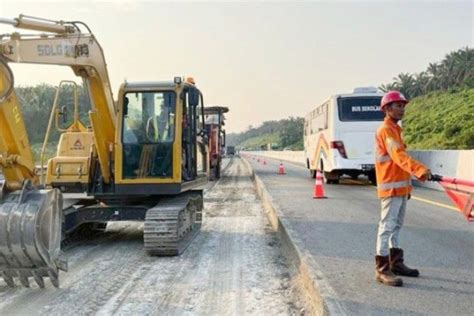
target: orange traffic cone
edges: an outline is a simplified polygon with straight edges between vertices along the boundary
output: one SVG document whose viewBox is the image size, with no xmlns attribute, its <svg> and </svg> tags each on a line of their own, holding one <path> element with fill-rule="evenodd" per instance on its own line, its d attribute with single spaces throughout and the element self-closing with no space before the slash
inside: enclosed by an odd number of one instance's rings
<svg viewBox="0 0 474 316">
<path fill-rule="evenodd" d="M 279 175 L 284 175 L 286 174 L 285 169 L 285 168 L 282 162 L 281 161 L 279 167 L 278 172 Z"/>
<path fill-rule="evenodd" d="M 323 178 L 323 177 L 320 171 L 318 169 L 315 182 L 314 193 L 313 198 L 315 199 L 328 198 L 324 195 Z"/>
</svg>

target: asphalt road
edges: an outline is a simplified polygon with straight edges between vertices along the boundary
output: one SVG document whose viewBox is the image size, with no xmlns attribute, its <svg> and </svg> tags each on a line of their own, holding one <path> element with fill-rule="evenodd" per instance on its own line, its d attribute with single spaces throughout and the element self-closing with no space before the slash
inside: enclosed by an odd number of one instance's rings
<svg viewBox="0 0 474 316">
<path fill-rule="evenodd" d="M 456 211 L 444 192 L 415 188 L 412 198 L 409 202 L 404 226 L 401 233 L 401 242 L 407 265 L 418 268 L 421 274 L 419 278 L 404 278 L 404 288 L 395 288 L 382 285 L 375 281 L 374 261 L 376 232 L 380 214 L 380 203 L 376 196 L 375 188 L 364 181 L 347 180 L 338 185 L 324 185 L 328 199 L 312 199 L 314 181 L 305 167 L 285 162 L 287 175 L 277 175 L 279 161 L 267 158 L 267 166 L 250 158 L 251 166 L 265 185 L 273 200 L 281 209 L 289 230 L 301 252 L 311 257 L 311 266 L 315 273 L 328 287 L 325 291 L 327 297 L 341 312 L 353 315 L 474 315 L 474 223 L 468 223 L 460 213 Z"/>
</svg>

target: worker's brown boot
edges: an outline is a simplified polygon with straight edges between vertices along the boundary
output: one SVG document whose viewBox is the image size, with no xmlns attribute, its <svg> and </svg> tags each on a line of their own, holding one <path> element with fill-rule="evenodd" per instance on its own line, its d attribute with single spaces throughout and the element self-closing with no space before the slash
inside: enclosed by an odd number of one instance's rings
<svg viewBox="0 0 474 316">
<path fill-rule="evenodd" d="M 392 272 L 396 275 L 406 276 L 411 277 L 418 277 L 420 272 L 416 269 L 412 269 L 408 267 L 404 264 L 404 257 L 403 250 L 399 248 L 391 248 L 390 251 L 390 268 Z"/>
<path fill-rule="evenodd" d="M 401 286 L 404 284 L 403 283 L 402 279 L 396 277 L 390 270 L 389 256 L 375 256 L 376 264 L 376 280 L 381 283 L 384 284 L 391 286 Z"/>
</svg>

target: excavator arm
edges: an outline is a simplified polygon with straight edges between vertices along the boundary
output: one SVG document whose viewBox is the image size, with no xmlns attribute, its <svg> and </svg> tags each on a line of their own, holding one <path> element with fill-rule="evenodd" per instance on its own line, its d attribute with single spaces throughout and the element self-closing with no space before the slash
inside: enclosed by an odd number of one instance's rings
<svg viewBox="0 0 474 316">
<path fill-rule="evenodd" d="M 35 172 L 35 166 L 24 121 L 18 99 L 13 88 L 13 75 L 4 60 L 0 58 L 0 165 L 5 179 L 0 180 L 0 274 L 9 286 L 14 286 L 14 278 L 18 278 L 24 286 L 29 287 L 29 278 L 33 277 L 40 287 L 44 287 L 43 277 L 49 277 L 54 285 L 59 286 L 58 275 L 59 269 L 67 270 L 67 266 L 59 257 L 59 252 L 61 236 L 61 222 L 62 196 L 58 190 L 38 191 L 39 179 Z"/>
<path fill-rule="evenodd" d="M 4 176 L 8 181 L 4 182 L 3 190 L 14 191 L 21 189 L 24 181 L 29 178 L 34 184 L 38 184 L 38 179 L 34 172 L 34 162 L 28 137 L 17 97 L 13 89 L 13 75 L 4 60 L 0 59 L 0 155 L 0 166 L 2 167 Z"/>
<path fill-rule="evenodd" d="M 75 74 L 83 78 L 88 88 L 93 107 L 89 114 L 95 139 L 102 140 L 95 144 L 97 151 L 104 183 L 110 183 L 112 177 L 111 170 L 111 161 L 115 132 L 115 108 L 105 59 L 102 48 L 93 34 L 80 32 L 80 26 L 84 26 L 88 29 L 82 22 L 75 22 L 53 21 L 21 16 L 14 20 L 0 19 L 0 23 L 7 23 L 19 28 L 52 32 L 51 34 L 29 35 L 21 35 L 17 33 L 8 34 L 0 36 L 0 59 L 8 63 L 26 63 L 39 64 L 62 65 L 71 67 Z M 7 86 L 7 90 L 14 90 Z M 22 116 L 19 110 L 17 115 Z"/>
<path fill-rule="evenodd" d="M 9 24 L 17 28 L 46 32 L 38 35 L 21 35 L 17 33 L 0 35 L 0 168 L 3 172 L 4 180 L 0 180 L 0 275 L 10 287 L 15 285 L 14 279 L 18 278 L 24 286 L 29 286 L 29 278 L 32 277 L 40 287 L 44 287 L 43 277 L 49 277 L 54 286 L 59 286 L 58 277 L 59 270 L 67 270 L 67 264 L 59 258 L 61 236 L 62 208 L 62 196 L 58 189 L 45 190 L 39 187 L 39 180 L 35 170 L 35 166 L 20 105 L 14 89 L 14 77 L 8 63 L 24 63 L 62 65 L 71 67 L 75 74 L 83 78 L 88 88 L 93 107 L 89 114 L 94 137 L 98 141 L 94 143 L 102 174 L 102 180 L 105 184 L 113 181 L 112 164 L 115 130 L 115 109 L 104 56 L 101 47 L 86 25 L 80 22 L 54 21 L 22 16 L 16 19 L 0 19 L 0 24 Z M 85 27 L 89 31 L 85 33 L 80 30 Z"/>
</svg>

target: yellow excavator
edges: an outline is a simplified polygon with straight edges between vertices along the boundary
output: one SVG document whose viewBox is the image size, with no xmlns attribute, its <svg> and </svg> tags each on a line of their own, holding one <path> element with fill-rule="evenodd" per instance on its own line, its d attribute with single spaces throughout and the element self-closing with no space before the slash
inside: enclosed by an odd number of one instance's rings
<svg viewBox="0 0 474 316">
<path fill-rule="evenodd" d="M 43 32 L 31 35 L 15 33 L 0 35 L 0 170 L 4 174 L 0 180 L 0 274 L 8 286 L 15 286 L 17 279 L 23 286 L 30 287 L 30 279 L 34 279 L 40 288 L 45 287 L 44 277 L 48 277 L 55 287 L 59 286 L 59 270 L 67 271 L 67 262 L 60 254 L 61 241 L 70 233 L 81 227 L 101 229 L 110 221 L 144 221 L 144 248 L 149 255 L 168 256 L 182 253 L 199 231 L 201 226 L 203 203 L 202 190 L 208 179 L 208 166 L 207 139 L 204 122 L 204 97 L 191 78 L 176 77 L 169 81 L 123 83 L 114 102 L 103 50 L 87 25 L 77 21 L 56 21 L 21 15 L 14 19 L 0 18 L 0 24 L 8 24 L 16 28 Z M 26 63 L 70 66 L 76 76 L 81 77 L 90 97 L 92 106 L 89 112 L 90 127 L 81 121 L 76 104 L 73 123 L 62 129 L 55 156 L 48 161 L 45 168 L 36 168 L 20 104 L 14 89 L 14 76 L 8 63 Z M 68 109 L 60 108 L 55 99 L 50 121 L 45 137 L 45 148 L 52 125 L 66 115 Z"/>
</svg>

